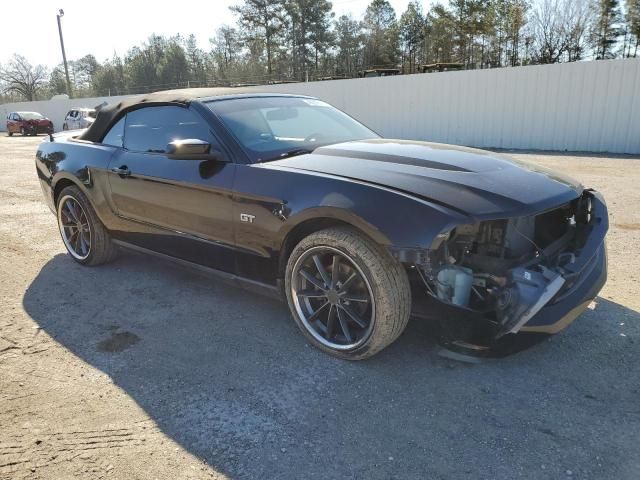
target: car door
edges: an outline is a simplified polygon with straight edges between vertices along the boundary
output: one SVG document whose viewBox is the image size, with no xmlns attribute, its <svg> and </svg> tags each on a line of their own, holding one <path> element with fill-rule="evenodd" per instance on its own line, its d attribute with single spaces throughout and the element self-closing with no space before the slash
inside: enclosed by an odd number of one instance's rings
<svg viewBox="0 0 640 480">
<path fill-rule="evenodd" d="M 12 116 L 10 123 L 10 131 L 13 133 L 19 133 L 20 131 L 20 117 L 17 113 L 13 113 Z"/>
<path fill-rule="evenodd" d="M 78 116 L 78 111 L 74 110 L 73 109 L 70 113 L 70 118 L 69 125 L 70 129 L 77 129 L 79 128 L 77 116 Z"/>
<path fill-rule="evenodd" d="M 24 128 L 24 123 L 23 125 L 24 120 L 20 114 L 15 112 L 14 117 L 15 120 L 14 125 L 14 133 L 20 133 L 23 128 Z"/>
<path fill-rule="evenodd" d="M 64 119 L 63 129 L 67 129 L 68 130 L 72 129 L 72 111 L 69 111 L 66 115 Z"/>
<path fill-rule="evenodd" d="M 75 120 L 75 127 L 76 129 L 80 129 L 83 128 L 82 121 L 82 115 L 83 115 L 82 111 L 78 110 L 75 113 L 74 122 Z"/>
<path fill-rule="evenodd" d="M 116 149 L 109 166 L 110 200 L 117 215 L 130 222 L 152 226 L 155 233 L 137 233 L 133 227 L 126 236 L 128 241 L 152 250 L 227 272 L 235 272 L 235 257 L 233 248 L 232 193 L 235 165 L 216 138 L 207 122 L 195 111 L 178 106 L 150 106 L 129 112 L 124 119 L 124 135 L 123 148 Z M 212 148 L 222 152 L 223 159 L 172 159 L 166 152 L 168 142 L 182 139 L 198 139 L 211 143 Z"/>
</svg>

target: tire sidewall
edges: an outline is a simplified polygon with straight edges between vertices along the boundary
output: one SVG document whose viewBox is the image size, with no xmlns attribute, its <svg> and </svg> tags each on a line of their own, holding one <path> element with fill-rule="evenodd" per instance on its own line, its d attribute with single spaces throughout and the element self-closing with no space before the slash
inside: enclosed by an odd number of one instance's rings
<svg viewBox="0 0 640 480">
<path fill-rule="evenodd" d="M 379 283 L 370 268 L 357 251 L 351 251 L 337 238 L 330 241 L 316 241 L 313 235 L 302 240 L 293 250 L 288 260 L 285 275 L 285 291 L 288 304 L 294 320 L 307 339 L 316 347 L 325 352 L 340 358 L 353 360 L 367 357 L 367 354 L 372 347 L 371 342 L 376 334 L 380 312 L 378 299 L 382 293 Z M 299 316 L 294 302 L 292 288 L 292 275 L 294 271 L 294 267 L 300 258 L 310 249 L 317 247 L 327 247 L 338 251 L 354 262 L 365 276 L 371 288 L 372 299 L 375 303 L 375 314 L 372 320 L 373 324 L 366 341 L 349 350 L 339 350 L 331 348 L 318 341 L 307 328 Z"/>
<path fill-rule="evenodd" d="M 85 196 L 77 186 L 69 186 L 62 190 L 57 201 L 56 208 L 56 217 L 59 231 L 63 244 L 72 258 L 77 262 L 84 265 L 91 264 L 95 252 L 94 245 L 95 243 L 96 227 L 94 223 L 94 217 L 91 207 L 88 203 Z M 88 221 L 90 233 L 90 247 L 89 254 L 84 258 L 79 258 L 71 252 L 69 250 L 64 239 L 60 222 L 60 209 L 63 201 L 68 198 L 72 198 L 81 205 L 82 208 Z"/>
</svg>

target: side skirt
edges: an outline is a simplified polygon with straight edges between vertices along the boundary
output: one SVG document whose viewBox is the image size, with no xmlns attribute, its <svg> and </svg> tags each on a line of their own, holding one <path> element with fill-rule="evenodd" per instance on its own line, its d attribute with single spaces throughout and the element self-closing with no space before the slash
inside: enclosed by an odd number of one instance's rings
<svg viewBox="0 0 640 480">
<path fill-rule="evenodd" d="M 125 249 L 163 259 L 171 262 L 185 268 L 196 271 L 207 276 L 221 280 L 228 284 L 248 290 L 252 291 L 259 294 L 283 301 L 282 291 L 280 287 L 266 284 L 225 272 L 201 265 L 142 247 L 119 240 L 113 239 L 113 243 Z"/>
</svg>

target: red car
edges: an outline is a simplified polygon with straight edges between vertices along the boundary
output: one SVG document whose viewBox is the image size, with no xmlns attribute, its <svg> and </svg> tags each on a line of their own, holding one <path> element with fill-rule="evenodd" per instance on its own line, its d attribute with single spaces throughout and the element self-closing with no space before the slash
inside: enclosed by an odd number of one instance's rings
<svg viewBox="0 0 640 480">
<path fill-rule="evenodd" d="M 12 112 L 7 117 L 7 127 L 8 135 L 11 136 L 15 133 L 19 133 L 24 136 L 29 135 L 36 135 L 40 133 L 53 133 L 53 122 L 39 113 L 35 112 Z"/>
</svg>

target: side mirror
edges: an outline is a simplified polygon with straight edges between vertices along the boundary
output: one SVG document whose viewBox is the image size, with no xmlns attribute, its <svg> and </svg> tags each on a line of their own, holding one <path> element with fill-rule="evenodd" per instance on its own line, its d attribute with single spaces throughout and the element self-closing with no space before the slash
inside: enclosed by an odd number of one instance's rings
<svg viewBox="0 0 640 480">
<path fill-rule="evenodd" d="M 169 158 L 179 160 L 209 160 L 226 161 L 222 153 L 212 149 L 210 143 L 199 139 L 182 139 L 170 142 L 166 148 L 166 152 Z"/>
</svg>

